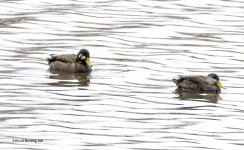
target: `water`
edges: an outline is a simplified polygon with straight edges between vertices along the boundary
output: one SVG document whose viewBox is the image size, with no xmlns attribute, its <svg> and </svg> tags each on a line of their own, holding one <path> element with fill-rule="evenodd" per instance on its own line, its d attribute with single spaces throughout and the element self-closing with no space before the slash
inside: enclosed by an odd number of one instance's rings
<svg viewBox="0 0 244 150">
<path fill-rule="evenodd" d="M 244 2 L 240 1 L 210 0 L 199 1 L 187 0 L 162 1 L 154 0 L 127 0 L 121 1 L 95 0 L 91 1 L 75 0 L 11 0 L 0 1 L 0 65 L 0 95 L 1 99 L 0 114 L 0 149 L 48 150 L 53 149 L 80 149 L 84 150 L 107 149 L 117 150 L 132 149 L 198 150 L 242 150 L 244 145 L 244 116 L 243 85 L 244 73 L 243 68 L 244 24 Z M 50 54 L 77 53 L 80 48 L 86 48 L 90 51 L 93 70 L 92 75 L 68 74 L 54 74 L 49 72 L 45 58 Z M 175 86 L 171 79 L 179 74 L 197 74 L 206 75 L 210 73 L 217 73 L 227 89 L 222 91 L 221 95 L 196 93 L 175 93 Z"/>
</svg>

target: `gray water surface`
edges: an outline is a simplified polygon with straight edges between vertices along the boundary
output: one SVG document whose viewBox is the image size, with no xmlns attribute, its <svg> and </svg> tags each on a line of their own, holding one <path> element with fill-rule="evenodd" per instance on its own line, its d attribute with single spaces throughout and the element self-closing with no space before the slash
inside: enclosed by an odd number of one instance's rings
<svg viewBox="0 0 244 150">
<path fill-rule="evenodd" d="M 54 0 L 0 0 L 0 102 L 0 149 L 22 150 L 42 150 L 59 149 L 82 150 L 123 150 L 127 149 L 150 150 L 243 150 L 244 144 L 244 71 L 243 62 L 244 50 L 244 2 L 236 0 L 206 0 L 202 1 L 184 0 L 161 1 L 157 0 Z M 77 53 L 82 47 L 90 50 L 93 67 L 93 74 L 58 74 L 49 72 L 45 58 L 50 54 Z M 175 86 L 171 79 L 179 74 L 195 74 L 206 75 L 210 73 L 217 73 L 226 88 L 221 94 L 189 93 L 175 93 Z M 20 141 L 28 139 L 33 141 Z"/>
</svg>

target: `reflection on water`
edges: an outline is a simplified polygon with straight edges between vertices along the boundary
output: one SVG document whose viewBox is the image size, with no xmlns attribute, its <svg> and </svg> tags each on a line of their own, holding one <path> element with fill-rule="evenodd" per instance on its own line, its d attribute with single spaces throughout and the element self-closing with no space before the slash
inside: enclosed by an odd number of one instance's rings
<svg viewBox="0 0 244 150">
<path fill-rule="evenodd" d="M 175 91 L 178 95 L 181 100 L 192 100 L 205 101 L 209 102 L 216 103 L 220 100 L 222 99 L 222 98 L 219 93 L 212 92 L 208 92 L 194 91 L 184 90 L 176 89 Z"/>
<path fill-rule="evenodd" d="M 0 125 L 1 129 L 0 140 L 0 149 L 9 149 L 13 150 L 22 149 L 35 150 L 60 149 L 85 150 L 108 149 L 133 149 L 202 150 L 210 149 L 217 150 L 242 150 L 244 141 L 243 134 L 244 120 L 243 122 L 244 103 L 243 98 L 244 94 L 243 87 L 244 72 L 243 65 L 244 28 L 243 11 L 244 5 L 243 1 L 209 0 L 200 1 L 186 0 L 163 1 L 155 0 L 126 0 L 122 1 L 110 0 L 94 0 L 90 1 L 74 0 L 6 0 L 0 2 L 0 95 L 1 99 L 0 112 Z M 45 58 L 52 54 L 76 53 L 82 48 L 90 49 L 93 71 L 90 75 L 86 74 L 76 74 L 54 73 L 49 71 Z M 199 74 L 206 75 L 210 73 L 217 73 L 220 77 L 222 82 L 227 88 L 218 95 L 209 93 L 175 92 L 175 85 L 171 80 L 175 75 Z M 34 143 L 30 142 L 17 142 L 13 143 L 13 139 L 24 139 L 43 139 L 43 142 Z"/>
<path fill-rule="evenodd" d="M 76 85 L 81 86 L 89 86 L 91 78 L 91 74 L 87 73 L 64 73 L 56 72 L 52 72 L 51 76 L 50 74 L 50 79 L 54 79 L 58 82 L 54 83 L 50 83 L 51 86 L 78 86 Z"/>
</svg>

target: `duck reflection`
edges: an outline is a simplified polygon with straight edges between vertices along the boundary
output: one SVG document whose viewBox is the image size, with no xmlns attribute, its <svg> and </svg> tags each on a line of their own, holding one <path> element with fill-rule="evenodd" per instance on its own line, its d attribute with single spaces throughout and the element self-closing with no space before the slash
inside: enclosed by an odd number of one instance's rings
<svg viewBox="0 0 244 150">
<path fill-rule="evenodd" d="M 180 89 L 176 89 L 175 91 L 179 96 L 178 98 L 182 100 L 189 100 L 204 101 L 213 103 L 217 103 L 218 101 L 222 99 L 222 98 L 219 94 L 219 93 L 214 92 L 210 92 L 194 91 L 184 90 Z"/>
<path fill-rule="evenodd" d="M 88 73 L 65 73 L 55 72 L 51 72 L 50 79 L 56 79 L 59 81 L 55 83 L 51 83 L 52 86 L 68 86 L 66 87 L 75 86 L 89 86 L 91 77 L 92 76 Z"/>
</svg>

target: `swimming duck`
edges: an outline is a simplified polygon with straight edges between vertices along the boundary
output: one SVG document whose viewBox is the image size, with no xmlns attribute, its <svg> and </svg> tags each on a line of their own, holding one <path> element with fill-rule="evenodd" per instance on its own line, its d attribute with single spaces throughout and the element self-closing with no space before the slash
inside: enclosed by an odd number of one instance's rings
<svg viewBox="0 0 244 150">
<path fill-rule="evenodd" d="M 46 59 L 50 67 L 49 68 L 50 71 L 66 72 L 75 73 L 89 73 L 93 70 L 91 68 L 92 66 L 90 60 L 90 56 L 89 51 L 85 49 L 81 49 L 78 53 L 77 55 L 73 54 L 68 54 L 54 55 L 50 55 L 50 57 Z"/>
<path fill-rule="evenodd" d="M 216 92 L 220 92 L 222 87 L 223 89 L 224 87 L 219 80 L 219 76 L 216 74 L 212 73 L 207 76 L 200 76 L 196 75 L 184 76 L 180 75 L 178 79 L 173 79 L 173 82 L 176 83 L 177 88 L 184 90 L 192 90 L 205 91 Z"/>
</svg>

